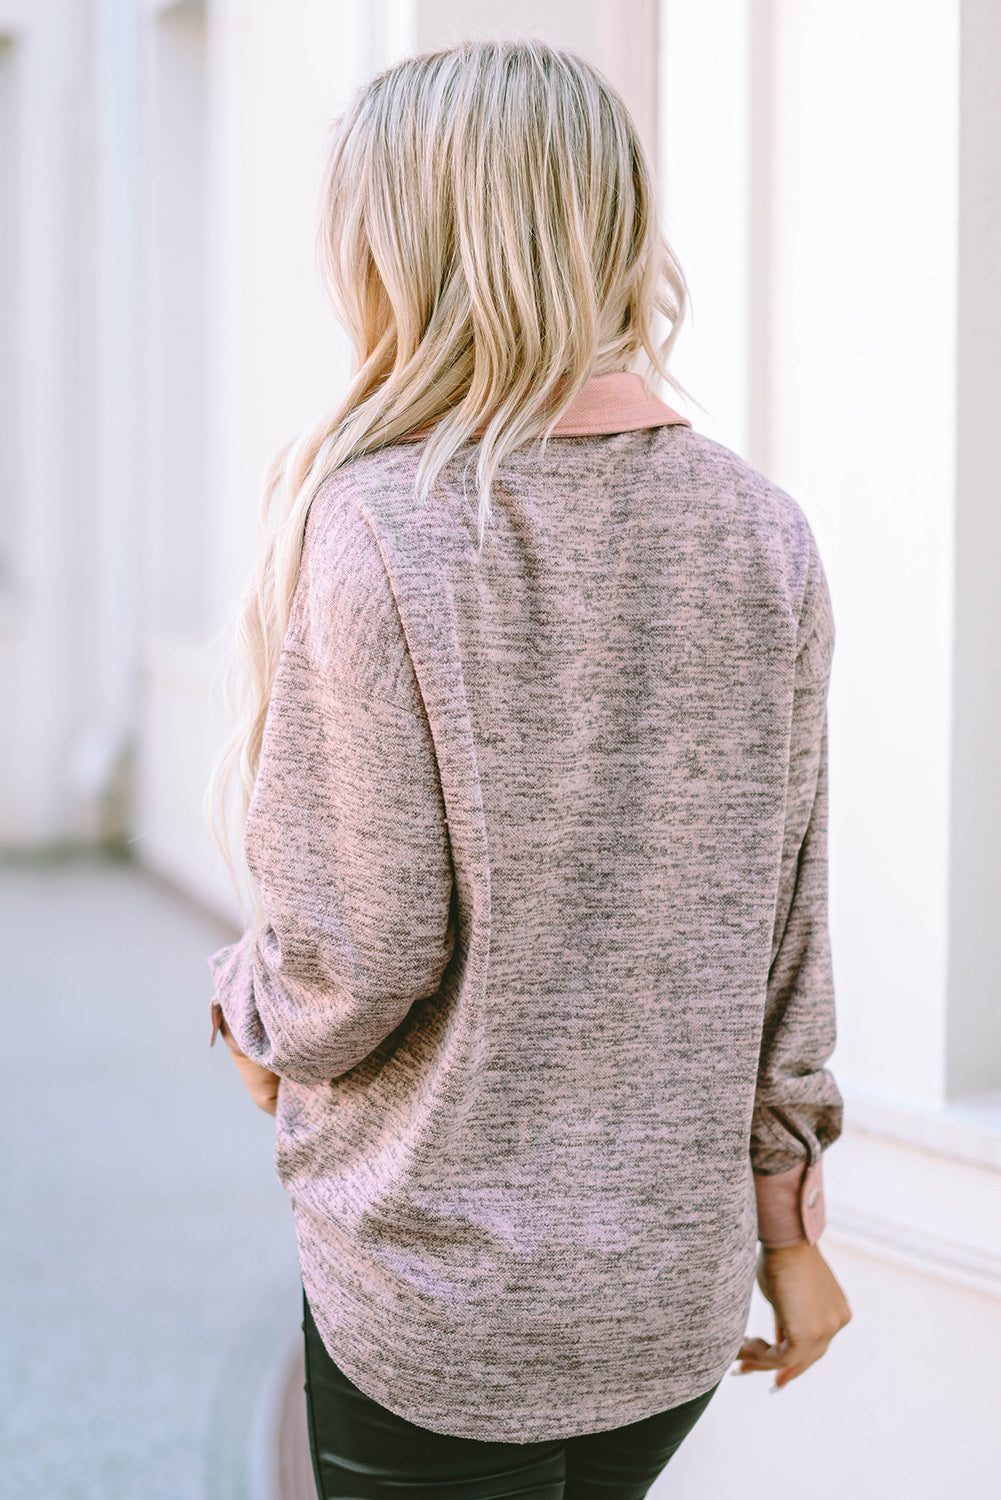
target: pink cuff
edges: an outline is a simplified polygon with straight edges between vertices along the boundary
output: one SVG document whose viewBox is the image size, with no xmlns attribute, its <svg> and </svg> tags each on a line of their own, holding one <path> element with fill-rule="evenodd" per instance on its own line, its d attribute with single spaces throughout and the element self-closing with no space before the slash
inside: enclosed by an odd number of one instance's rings
<svg viewBox="0 0 1001 1500">
<path fill-rule="evenodd" d="M 774 1174 L 754 1174 L 757 1208 L 759 1242 L 767 1248 L 779 1248 L 800 1243 L 816 1243 L 827 1225 L 822 1172 L 822 1156 L 813 1165 L 805 1167 L 802 1163 Z"/>
</svg>

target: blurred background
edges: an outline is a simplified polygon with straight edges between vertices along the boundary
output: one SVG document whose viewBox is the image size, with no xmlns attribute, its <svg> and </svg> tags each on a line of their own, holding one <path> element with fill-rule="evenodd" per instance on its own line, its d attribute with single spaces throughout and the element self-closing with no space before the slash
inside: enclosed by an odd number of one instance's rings
<svg viewBox="0 0 1001 1500">
<path fill-rule="evenodd" d="M 765 1375 L 728 1381 L 651 1493 L 707 1500 L 738 1488 L 751 1497 L 994 1496 L 1001 1457 L 1001 920 L 1001 6 L 986 0 L 284 0 L 0 0 L 0 906 L 3 1014 L 9 1061 L 2 1108 L 0 1495 L 93 1500 L 291 1500 L 314 1493 L 305 1444 L 298 1269 L 288 1204 L 272 1169 L 273 1121 L 253 1108 L 224 1048 L 209 1049 L 209 954 L 240 930 L 233 892 L 200 810 L 210 763 L 227 732 L 213 638 L 247 573 L 266 463 L 346 385 L 350 353 L 313 273 L 313 216 L 325 127 L 358 83 L 404 54 L 467 37 L 530 32 L 586 53 L 623 92 L 657 165 L 665 226 L 694 296 L 673 366 L 702 409 L 664 389 L 665 400 L 793 493 L 810 518 L 828 571 L 838 632 L 830 701 L 831 919 L 840 1033 L 831 1063 L 846 1099 L 845 1133 L 824 1157 L 830 1220 L 821 1244 L 855 1312 L 827 1356 L 771 1401 Z M 773 1337 L 772 1312 L 756 1290 L 748 1331 Z"/>
</svg>

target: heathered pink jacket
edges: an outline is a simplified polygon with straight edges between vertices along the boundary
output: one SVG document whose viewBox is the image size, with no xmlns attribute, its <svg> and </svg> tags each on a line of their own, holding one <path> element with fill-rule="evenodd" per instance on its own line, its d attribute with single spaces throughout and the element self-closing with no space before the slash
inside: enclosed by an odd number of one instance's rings
<svg viewBox="0 0 1001 1500">
<path fill-rule="evenodd" d="M 324 1344 L 352 1381 L 389 1409 L 429 1429 L 480 1439 L 543 1441 L 627 1424 L 708 1391 L 732 1363 L 745 1332 L 758 1245 L 816 1241 L 825 1224 L 821 1153 L 842 1131 L 842 1097 L 828 1068 L 836 1028 L 827 919 L 827 690 L 835 633 L 825 573 L 808 519 L 790 495 L 644 391 L 638 374 L 596 376 L 560 422 L 545 454 L 526 444 L 500 467 L 482 556 L 478 556 L 472 443 L 449 464 L 426 508 L 412 497 L 421 436 L 348 462 L 320 487 L 309 513 L 301 572 L 271 702 L 244 843 L 269 924 L 212 955 L 214 1037 L 222 1014 L 240 1050 L 280 1076 L 274 1165 L 291 1201 L 304 1285 Z"/>
</svg>

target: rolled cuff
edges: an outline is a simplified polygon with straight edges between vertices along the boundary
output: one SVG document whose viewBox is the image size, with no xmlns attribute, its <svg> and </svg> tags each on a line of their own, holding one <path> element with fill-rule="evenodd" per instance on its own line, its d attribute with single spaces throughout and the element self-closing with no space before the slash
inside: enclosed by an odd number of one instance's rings
<svg viewBox="0 0 1001 1500">
<path fill-rule="evenodd" d="M 758 1222 L 758 1239 L 765 1248 L 780 1248 L 800 1243 L 816 1243 L 826 1227 L 826 1215 L 821 1156 L 811 1165 L 798 1164 L 775 1174 L 754 1174 Z"/>
</svg>

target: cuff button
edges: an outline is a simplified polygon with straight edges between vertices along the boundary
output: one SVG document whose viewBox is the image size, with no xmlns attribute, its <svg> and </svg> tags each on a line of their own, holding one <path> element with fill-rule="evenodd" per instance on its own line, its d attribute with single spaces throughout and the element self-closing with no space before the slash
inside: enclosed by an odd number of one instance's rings
<svg viewBox="0 0 1001 1500">
<path fill-rule="evenodd" d="M 809 1193 L 806 1201 L 807 1207 L 812 1209 L 818 1201 L 819 1195 L 819 1189 L 815 1188 Z"/>
</svg>

